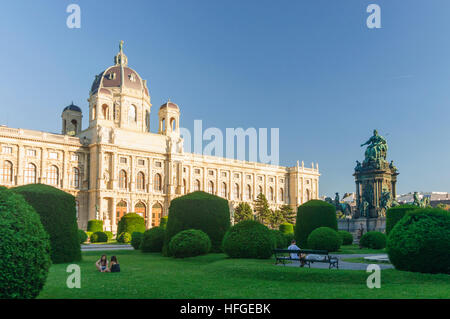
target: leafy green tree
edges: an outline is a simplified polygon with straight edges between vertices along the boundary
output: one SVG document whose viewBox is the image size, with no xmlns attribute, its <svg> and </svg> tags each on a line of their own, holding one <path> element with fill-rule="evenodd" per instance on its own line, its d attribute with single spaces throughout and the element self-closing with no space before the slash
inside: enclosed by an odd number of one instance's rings
<svg viewBox="0 0 450 319">
<path fill-rule="evenodd" d="M 238 204 L 239 205 L 235 208 L 234 217 L 234 224 L 238 223 L 245 220 L 254 220 L 253 213 L 251 206 L 248 203 L 242 202 Z"/>
<path fill-rule="evenodd" d="M 436 206 L 436 208 L 439 208 L 445 210 L 449 210 L 450 212 L 450 205 L 449 205 L 442 203 L 438 203 Z"/>
<path fill-rule="evenodd" d="M 260 193 L 254 203 L 254 207 L 256 214 L 257 220 L 262 223 L 266 225 L 270 224 L 270 217 L 272 214 L 271 210 L 270 210 L 268 202 L 264 194 Z"/>
<path fill-rule="evenodd" d="M 268 218 L 270 226 L 273 229 L 278 229 L 279 225 L 284 222 L 286 221 L 283 214 L 283 211 L 276 209 L 278 210 L 271 210 L 270 213 L 271 211 L 269 218 Z"/>
<path fill-rule="evenodd" d="M 295 224 L 296 220 L 296 212 L 288 205 L 283 205 L 280 209 L 282 215 L 284 219 L 284 222 L 289 222 L 287 223 Z"/>
</svg>

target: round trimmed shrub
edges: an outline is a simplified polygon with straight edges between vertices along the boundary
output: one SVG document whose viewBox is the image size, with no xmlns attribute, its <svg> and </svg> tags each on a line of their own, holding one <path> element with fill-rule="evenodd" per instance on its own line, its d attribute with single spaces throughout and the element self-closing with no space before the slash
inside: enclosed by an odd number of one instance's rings
<svg viewBox="0 0 450 319">
<path fill-rule="evenodd" d="M 159 228 L 160 227 L 164 229 L 166 229 L 167 226 L 168 216 L 163 216 L 162 218 L 161 216 Z"/>
<path fill-rule="evenodd" d="M 311 232 L 308 237 L 307 242 L 308 248 L 312 249 L 321 250 L 326 250 L 330 252 L 338 251 L 340 247 L 342 242 L 341 238 L 335 230 L 331 228 L 327 227 L 319 227 Z"/>
<path fill-rule="evenodd" d="M 402 219 L 405 214 L 409 212 L 418 208 L 417 206 L 408 204 L 404 204 L 406 205 L 401 205 L 389 208 L 386 212 L 386 225 L 385 227 L 386 231 L 386 235 L 389 235 L 390 232 L 398 221 Z"/>
<path fill-rule="evenodd" d="M 152 228 L 147 230 L 143 233 L 143 237 L 141 242 L 140 249 L 144 252 L 161 252 L 163 247 L 165 234 L 165 230 L 163 228 L 159 227 L 154 227 Z"/>
<path fill-rule="evenodd" d="M 276 244 L 276 248 L 280 248 L 280 249 L 288 247 L 286 245 L 286 238 L 284 234 L 281 231 L 277 230 L 271 230 L 273 237 L 274 235 L 274 240 Z"/>
<path fill-rule="evenodd" d="M 230 226 L 230 212 L 227 200 L 217 196 L 203 192 L 198 191 L 173 199 L 170 204 L 163 253 L 166 255 L 171 253 L 167 248 L 173 236 L 183 230 L 190 229 L 198 229 L 204 231 L 210 238 L 213 252 L 220 252 L 222 240 L 224 235 Z"/>
<path fill-rule="evenodd" d="M 204 232 L 200 230 L 196 229 L 188 229 L 180 232 L 174 236 L 171 240 L 169 244 L 169 248 L 170 254 L 176 258 L 181 258 L 190 257 L 207 254 L 211 248 L 211 242 L 209 236 Z"/>
<path fill-rule="evenodd" d="M 107 240 L 108 239 L 107 241 L 110 241 L 113 239 L 114 235 L 111 231 L 106 231 L 104 232 L 107 236 Z"/>
<path fill-rule="evenodd" d="M 321 200 L 311 200 L 298 207 L 297 214 L 297 218 L 295 230 L 295 237 L 299 245 L 304 248 L 307 244 L 308 237 L 313 230 L 320 227 L 328 227 L 337 231 L 337 222 L 335 206 Z"/>
<path fill-rule="evenodd" d="M 37 297 L 45 283 L 51 263 L 50 254 L 50 244 L 49 237 L 44 228 L 36 211 L 19 195 L 4 187 L 0 187 L 0 270 L 0 299 L 16 299 L 20 298 L 29 299 Z"/>
<path fill-rule="evenodd" d="M 373 231 L 369 231 L 362 236 L 360 240 L 360 246 L 362 247 L 374 249 L 381 249 L 386 247 L 386 235 L 380 232 Z"/>
<path fill-rule="evenodd" d="M 272 233 L 265 225 L 253 220 L 244 220 L 231 227 L 224 237 L 223 242 L 223 250 L 230 258 L 251 258 L 266 259 L 271 257 L 276 244 Z"/>
<path fill-rule="evenodd" d="M 117 242 L 122 243 L 130 243 L 131 239 L 131 234 L 127 232 L 124 232 L 120 233 L 117 237 Z"/>
<path fill-rule="evenodd" d="M 102 232 L 103 230 L 103 221 L 101 220 L 90 220 L 88 221 L 87 230 L 89 232 L 93 232 L 91 233 L 98 232 Z"/>
<path fill-rule="evenodd" d="M 143 237 L 143 233 L 139 232 L 133 232 L 131 236 L 131 244 L 134 249 L 137 250 L 140 248 L 141 242 Z"/>
<path fill-rule="evenodd" d="M 53 263 L 63 263 L 81 261 L 81 250 L 79 241 L 77 220 L 76 217 L 76 208 L 75 197 L 61 190 L 51 186 L 42 184 L 29 184 L 11 189 L 15 192 L 21 194 L 39 215 L 43 226 L 50 238 L 51 248 L 51 258 Z"/>
<path fill-rule="evenodd" d="M 294 233 L 294 225 L 286 222 L 287 223 L 284 223 L 280 224 L 279 229 L 283 234 L 287 234 Z"/>
<path fill-rule="evenodd" d="M 81 244 L 85 243 L 88 239 L 88 236 L 84 230 L 79 229 L 78 231 L 79 239 L 80 244 Z"/>
<path fill-rule="evenodd" d="M 107 242 L 108 240 L 107 234 L 104 232 L 95 232 L 91 235 L 90 240 L 90 242 L 93 243 L 98 243 Z"/>
<path fill-rule="evenodd" d="M 85 231 L 87 232 L 85 232 L 87 236 L 89 241 L 90 241 L 90 238 L 93 233 L 94 232 Z"/>
<path fill-rule="evenodd" d="M 120 234 L 125 232 L 131 234 L 134 232 L 139 232 L 143 233 L 145 230 L 145 219 L 138 214 L 136 213 L 128 213 L 123 216 L 118 223 L 117 234 Z"/>
<path fill-rule="evenodd" d="M 351 245 L 353 242 L 353 236 L 350 232 L 346 231 L 338 231 L 338 234 L 341 238 L 343 246 L 344 245 Z"/>
<path fill-rule="evenodd" d="M 396 269 L 401 270 L 426 273 L 443 273 L 450 274 L 450 212 L 435 208 L 422 208 L 407 213 L 394 227 L 389 234 L 387 242 L 387 251 L 389 259 Z"/>
</svg>

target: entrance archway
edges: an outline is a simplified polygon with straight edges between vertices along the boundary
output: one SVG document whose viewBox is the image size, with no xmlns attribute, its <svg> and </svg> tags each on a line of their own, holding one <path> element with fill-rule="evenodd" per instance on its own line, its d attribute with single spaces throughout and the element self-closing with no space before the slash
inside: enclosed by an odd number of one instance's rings
<svg viewBox="0 0 450 319">
<path fill-rule="evenodd" d="M 162 214 L 162 206 L 158 203 L 157 203 L 153 205 L 152 210 L 152 227 L 156 227 L 160 225 L 160 221 Z"/>
<path fill-rule="evenodd" d="M 124 201 L 120 201 L 116 206 L 116 223 L 117 225 L 119 221 L 127 212 L 127 203 Z"/>
</svg>

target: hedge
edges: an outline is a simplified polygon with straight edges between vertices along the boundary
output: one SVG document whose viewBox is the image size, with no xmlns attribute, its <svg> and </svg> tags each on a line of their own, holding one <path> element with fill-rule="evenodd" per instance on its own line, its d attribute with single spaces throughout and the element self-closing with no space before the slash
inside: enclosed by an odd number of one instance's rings
<svg viewBox="0 0 450 319">
<path fill-rule="evenodd" d="M 137 250 L 139 249 L 142 241 L 143 235 L 143 233 L 139 232 L 133 232 L 131 235 L 131 244 L 134 249 Z"/>
<path fill-rule="evenodd" d="M 161 252 L 163 247 L 164 241 L 165 231 L 163 228 L 159 227 L 154 227 L 144 232 L 140 247 L 143 253 L 144 252 Z"/>
<path fill-rule="evenodd" d="M 321 227 L 328 227 L 337 231 L 337 224 L 336 211 L 335 206 L 321 200 L 311 200 L 298 207 L 295 231 L 295 237 L 301 248 L 306 248 L 309 234 L 315 229 Z"/>
<path fill-rule="evenodd" d="M 107 236 L 108 241 L 111 241 L 113 239 L 114 235 L 111 231 L 106 231 L 104 232 Z"/>
<path fill-rule="evenodd" d="M 164 229 L 166 229 L 167 226 L 168 216 L 163 216 L 162 218 L 161 216 L 159 228 L 160 227 Z"/>
<path fill-rule="evenodd" d="M 0 271 L 0 299 L 29 299 L 37 297 L 45 283 L 51 263 L 50 254 L 50 244 L 49 237 L 44 228 L 36 211 L 20 196 L 4 187 L 0 187 Z"/>
<path fill-rule="evenodd" d="M 130 234 L 134 232 L 139 232 L 143 233 L 146 230 L 145 225 L 145 219 L 138 214 L 136 213 L 128 213 L 123 216 L 118 223 L 117 234 L 120 234 L 126 232 Z"/>
<path fill-rule="evenodd" d="M 334 229 L 327 227 L 319 227 L 311 232 L 307 240 L 307 244 L 308 248 L 312 249 L 321 250 L 326 250 L 329 252 L 333 252 L 338 251 L 342 243 L 342 239 Z"/>
<path fill-rule="evenodd" d="M 373 231 L 369 231 L 362 236 L 360 240 L 360 246 L 362 247 L 374 249 L 381 249 L 386 247 L 386 235 L 380 232 Z"/>
<path fill-rule="evenodd" d="M 90 237 L 90 242 L 93 243 L 100 243 L 107 242 L 108 240 L 107 234 L 104 232 L 94 232 Z"/>
<path fill-rule="evenodd" d="M 89 220 L 88 223 L 87 227 L 87 231 L 90 232 L 94 233 L 95 232 L 99 232 L 103 231 L 103 221 L 101 220 Z"/>
<path fill-rule="evenodd" d="M 281 248 L 279 249 L 287 248 L 286 243 L 286 238 L 284 234 L 281 231 L 277 230 L 271 230 L 273 237 L 274 235 L 274 239 L 276 246 L 276 248 Z"/>
<path fill-rule="evenodd" d="M 167 247 L 173 236 L 183 230 L 190 229 L 198 229 L 204 231 L 210 238 L 213 252 L 220 252 L 222 240 L 224 235 L 230 226 L 230 212 L 227 200 L 217 196 L 203 192 L 198 191 L 173 199 L 169 208 L 169 213 L 166 231 L 163 253 L 167 256 L 168 252 Z"/>
<path fill-rule="evenodd" d="M 398 221 L 403 218 L 404 215 L 408 212 L 418 208 L 417 206 L 408 204 L 404 204 L 406 205 L 402 205 L 389 208 L 386 212 L 386 225 L 385 227 L 386 231 L 386 235 L 389 235 L 390 232 Z"/>
<path fill-rule="evenodd" d="M 294 233 L 294 225 L 286 222 L 287 223 L 284 223 L 280 224 L 279 229 L 283 234 L 287 234 Z"/>
<path fill-rule="evenodd" d="M 53 263 L 61 263 L 81 261 L 81 252 L 78 233 L 78 227 L 76 217 L 75 197 L 63 191 L 48 185 L 40 184 L 30 184 L 14 188 L 13 191 L 22 195 L 31 206 L 36 210 L 45 229 L 50 236 L 51 250 L 51 258 Z"/>
<path fill-rule="evenodd" d="M 353 236 L 350 232 L 341 230 L 342 231 L 338 231 L 338 235 L 341 237 L 342 243 L 344 245 L 351 245 L 353 242 Z"/>
<path fill-rule="evenodd" d="M 421 208 L 407 213 L 394 227 L 389 234 L 387 242 L 387 251 L 389 259 L 396 269 L 408 271 L 428 273 L 443 273 L 450 274 L 450 212 L 436 208 Z"/>
<path fill-rule="evenodd" d="M 251 258 L 266 259 L 271 257 L 276 244 L 272 233 L 265 225 L 253 220 L 245 220 L 238 223 L 228 230 L 223 239 L 223 250 L 230 258 Z"/>
<path fill-rule="evenodd" d="M 84 230 L 79 229 L 78 232 L 79 240 L 80 244 L 81 244 L 85 243 L 88 239 L 88 236 Z"/>
<path fill-rule="evenodd" d="M 204 232 L 200 230 L 196 229 L 191 229 L 182 231 L 177 234 L 170 240 L 169 247 L 170 255 L 176 258 L 181 258 L 192 257 L 206 254 L 210 251 L 211 247 L 211 242 L 209 236 Z"/>
<path fill-rule="evenodd" d="M 130 242 L 132 238 L 131 234 L 127 232 L 121 232 L 117 237 L 117 242 L 122 243 L 130 243 Z"/>
</svg>

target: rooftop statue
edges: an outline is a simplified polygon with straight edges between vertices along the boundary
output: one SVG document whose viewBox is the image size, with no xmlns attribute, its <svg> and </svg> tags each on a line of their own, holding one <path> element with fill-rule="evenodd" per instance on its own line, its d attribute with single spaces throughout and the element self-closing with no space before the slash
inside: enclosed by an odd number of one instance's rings
<svg viewBox="0 0 450 319">
<path fill-rule="evenodd" d="M 388 147 L 386 139 L 380 135 L 379 135 L 377 130 L 373 130 L 373 135 L 370 139 L 361 145 L 361 147 L 368 145 L 365 153 L 365 158 L 364 163 L 366 164 L 370 162 L 385 161 L 387 153 Z"/>
</svg>

